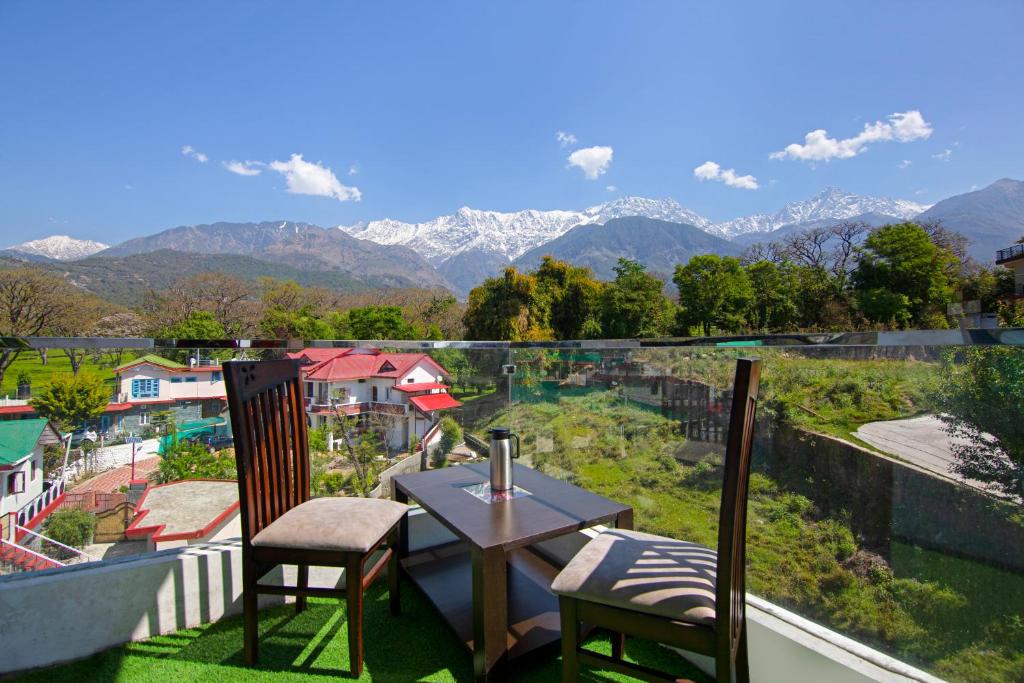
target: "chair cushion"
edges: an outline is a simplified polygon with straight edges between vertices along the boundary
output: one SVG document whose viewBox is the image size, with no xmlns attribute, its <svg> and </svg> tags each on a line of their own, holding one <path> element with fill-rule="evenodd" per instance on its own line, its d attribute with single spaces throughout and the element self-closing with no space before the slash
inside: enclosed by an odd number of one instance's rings
<svg viewBox="0 0 1024 683">
<path fill-rule="evenodd" d="M 712 625 L 715 618 L 715 596 L 717 552 L 701 545 L 628 530 L 610 530 L 602 533 L 587 543 L 563 569 L 551 586 L 555 593 L 601 604 L 703 625 Z"/>
<path fill-rule="evenodd" d="M 391 500 L 351 497 L 326 497 L 312 499 L 289 510 L 254 536 L 251 541 L 253 546 L 310 550 L 318 550 L 365 553 L 377 544 L 408 510 L 407 506 Z"/>
</svg>

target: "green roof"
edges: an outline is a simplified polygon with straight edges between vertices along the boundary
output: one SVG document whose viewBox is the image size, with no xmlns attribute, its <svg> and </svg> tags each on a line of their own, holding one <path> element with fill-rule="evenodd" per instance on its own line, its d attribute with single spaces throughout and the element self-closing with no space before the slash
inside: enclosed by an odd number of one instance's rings
<svg viewBox="0 0 1024 683">
<path fill-rule="evenodd" d="M 25 419 L 0 421 L 0 464 L 5 465 L 13 464 L 22 460 L 32 452 L 48 427 L 50 421 L 44 417 L 35 419 Z M 53 429 L 49 428 L 52 434 L 51 441 L 59 441 L 59 436 Z"/>
<path fill-rule="evenodd" d="M 147 354 L 140 357 L 124 363 L 114 368 L 114 372 L 119 372 L 124 369 L 130 367 L 143 363 L 147 363 L 171 369 L 182 369 L 187 367 L 187 366 L 165 358 L 152 354 Z"/>
</svg>

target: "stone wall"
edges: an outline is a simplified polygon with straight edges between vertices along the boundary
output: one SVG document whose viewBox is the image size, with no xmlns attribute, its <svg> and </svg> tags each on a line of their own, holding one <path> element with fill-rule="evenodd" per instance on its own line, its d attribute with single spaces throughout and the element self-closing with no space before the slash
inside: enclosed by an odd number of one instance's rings
<svg viewBox="0 0 1024 683">
<path fill-rule="evenodd" d="M 1020 515 L 1015 506 L 974 489 L 934 475 L 904 463 L 878 455 L 849 442 L 761 420 L 758 427 L 753 467 L 766 473 L 786 489 L 795 491 L 811 499 L 822 512 L 848 520 L 851 527 L 870 546 L 888 557 L 891 541 L 900 541 L 1016 570 L 1024 570 L 1024 525 L 1014 519 Z"/>
</svg>

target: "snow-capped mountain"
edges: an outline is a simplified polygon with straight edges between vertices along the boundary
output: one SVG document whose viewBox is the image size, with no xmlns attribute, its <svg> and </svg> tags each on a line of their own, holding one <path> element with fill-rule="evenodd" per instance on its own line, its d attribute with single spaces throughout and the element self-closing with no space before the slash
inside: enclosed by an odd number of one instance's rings
<svg viewBox="0 0 1024 683">
<path fill-rule="evenodd" d="M 677 223 L 689 224 L 706 230 L 713 224 L 710 220 L 682 206 L 673 199 L 651 199 L 640 197 L 631 196 L 610 201 L 588 208 L 584 212 L 590 219 L 586 222 L 603 224 L 610 220 L 618 218 L 640 216 L 653 219 Z"/>
<path fill-rule="evenodd" d="M 441 216 L 421 223 L 409 223 L 388 219 L 338 228 L 355 237 L 389 245 L 399 244 L 413 248 L 436 264 L 462 253 L 471 251 L 500 254 L 510 261 L 535 248 L 560 236 L 577 225 L 588 223 L 602 223 L 615 218 L 638 215 L 668 221 L 689 223 L 705 229 L 711 222 L 669 199 L 657 200 L 638 197 L 625 197 L 590 207 L 582 211 L 552 210 L 525 210 L 513 212 L 486 211 L 464 207 L 453 214 Z"/>
<path fill-rule="evenodd" d="M 859 196 L 830 186 L 812 198 L 787 204 L 779 212 L 755 214 L 712 225 L 706 228 L 709 232 L 731 239 L 743 234 L 771 232 L 785 225 L 827 219 L 845 219 L 867 214 L 881 214 L 909 220 L 927 209 L 928 205 L 920 205 L 907 200 Z"/>
<path fill-rule="evenodd" d="M 62 261 L 71 261 L 84 258 L 108 248 L 108 245 L 96 241 L 76 239 L 65 235 L 56 235 L 48 237 L 29 241 L 10 247 L 10 250 L 36 256 L 41 256 Z"/>
</svg>

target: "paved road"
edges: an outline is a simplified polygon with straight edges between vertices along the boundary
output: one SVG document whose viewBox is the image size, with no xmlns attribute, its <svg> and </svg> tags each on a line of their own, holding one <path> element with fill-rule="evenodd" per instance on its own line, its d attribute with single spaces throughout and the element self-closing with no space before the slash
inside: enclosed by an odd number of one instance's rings
<svg viewBox="0 0 1024 683">
<path fill-rule="evenodd" d="M 909 419 L 874 422 L 863 425 L 855 432 L 855 436 L 884 452 L 894 455 L 945 477 L 960 480 L 959 476 L 951 474 L 950 465 L 953 461 L 952 445 L 966 440 L 950 437 L 944 430 L 944 424 L 937 416 L 929 415 Z M 973 485 L 981 486 L 973 482 L 967 482 Z"/>
</svg>

